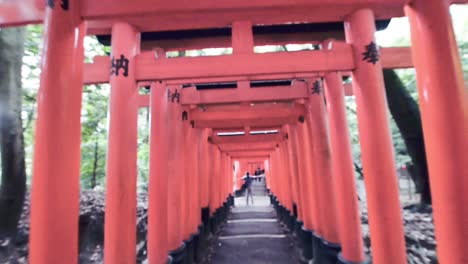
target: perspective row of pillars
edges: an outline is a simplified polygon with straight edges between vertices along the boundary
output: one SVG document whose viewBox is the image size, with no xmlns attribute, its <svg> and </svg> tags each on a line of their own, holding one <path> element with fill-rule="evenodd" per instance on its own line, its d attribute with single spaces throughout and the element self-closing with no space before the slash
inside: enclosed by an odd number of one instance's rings
<svg viewBox="0 0 468 264">
<path fill-rule="evenodd" d="M 149 263 L 163 263 L 166 259 L 169 251 L 179 248 L 182 242 L 197 231 L 202 219 L 201 213 L 202 209 L 209 209 L 211 215 L 219 208 L 232 192 L 232 173 L 230 158 L 219 150 L 217 146 L 209 143 L 210 129 L 194 129 L 184 117 L 186 110 L 179 104 L 168 99 L 167 94 L 175 91 L 160 82 L 154 82 L 151 88 L 150 102 L 151 116 L 150 149 L 150 167 L 148 209 L 148 257 Z M 106 252 L 105 256 L 113 259 L 105 259 L 106 263 L 120 263 L 122 256 L 122 252 Z M 135 258 L 135 246 L 121 244 L 131 255 L 121 263 L 131 263 Z M 116 241 L 110 240 L 112 244 L 117 245 Z M 119 231 L 121 227 L 113 225 Z M 116 198 L 107 196 L 109 200 Z"/>
<path fill-rule="evenodd" d="M 41 86 L 39 91 L 32 193 L 30 263 L 60 263 L 65 259 L 70 263 L 78 263 L 78 243 L 80 140 L 80 122 L 83 62 L 83 40 L 87 26 L 79 16 L 78 1 L 72 1 L 69 10 L 47 8 Z M 414 64 L 417 72 L 418 87 L 430 177 L 438 257 L 441 263 L 466 263 L 464 247 L 468 232 L 468 195 L 467 148 L 468 104 L 447 1 L 439 0 L 434 1 L 414 0 L 405 9 L 411 25 Z M 284 205 L 291 209 L 294 202 L 298 205 L 298 215 L 304 219 L 305 226 L 331 243 L 341 243 L 343 258 L 359 262 L 363 257 L 356 197 L 353 182 L 349 143 L 344 122 L 340 74 L 332 72 L 325 76 L 327 103 L 325 107 L 322 96 L 310 95 L 304 122 L 288 128 L 291 141 L 280 143 L 270 161 L 272 178 L 268 184 Z M 191 130 L 188 124 L 173 121 L 181 118 L 183 108 L 168 101 L 164 83 L 155 82 L 152 91 L 151 158 L 148 251 L 151 263 L 156 263 L 193 231 L 199 220 L 198 210 L 202 207 L 216 208 L 231 191 L 226 179 L 207 172 L 208 168 L 220 172 L 231 165 L 215 146 L 205 144 L 206 131 Z M 371 10 L 365 9 L 353 13 L 345 22 L 347 41 L 354 46 L 356 68 L 353 72 L 353 86 L 358 108 L 359 129 L 368 205 L 373 259 L 375 263 L 406 263 L 406 257 L 392 145 L 389 131 L 381 63 L 372 64 L 362 60 L 365 46 L 374 41 L 375 19 Z M 126 23 L 116 23 L 112 31 L 112 55 L 129 57 L 129 76 L 111 76 L 110 126 L 107 177 L 105 238 L 105 263 L 133 263 L 135 258 L 136 174 L 136 122 L 138 90 L 133 60 L 139 51 L 139 32 Z M 184 194 L 191 192 L 198 187 L 200 196 Z"/>
</svg>

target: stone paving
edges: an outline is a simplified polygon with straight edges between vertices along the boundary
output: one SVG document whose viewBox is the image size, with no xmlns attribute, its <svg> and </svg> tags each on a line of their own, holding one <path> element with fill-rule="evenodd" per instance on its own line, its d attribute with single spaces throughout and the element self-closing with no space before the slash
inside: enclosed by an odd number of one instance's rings
<svg viewBox="0 0 468 264">
<path fill-rule="evenodd" d="M 279 263 L 299 263 L 293 241 L 287 231 L 277 220 L 276 214 L 265 191 L 260 189 L 265 183 L 255 182 L 253 187 L 255 188 L 254 205 L 247 206 L 245 197 L 239 197 L 235 199 L 235 206 L 231 209 L 231 213 L 226 224 L 223 227 L 214 243 L 214 252 L 211 258 L 211 263 L 216 264 L 256 264 Z"/>
</svg>

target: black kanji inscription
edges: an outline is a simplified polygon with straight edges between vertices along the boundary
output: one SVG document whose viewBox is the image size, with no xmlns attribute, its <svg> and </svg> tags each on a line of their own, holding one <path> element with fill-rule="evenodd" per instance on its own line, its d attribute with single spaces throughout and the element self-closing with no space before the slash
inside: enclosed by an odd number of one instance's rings
<svg viewBox="0 0 468 264">
<path fill-rule="evenodd" d="M 171 101 L 174 102 L 179 103 L 180 101 L 180 94 L 176 88 L 174 93 L 172 93 L 171 97 Z"/>
<path fill-rule="evenodd" d="M 187 111 L 183 111 L 182 116 L 182 120 L 185 121 L 183 120 L 188 120 L 188 115 Z"/>
<path fill-rule="evenodd" d="M 322 90 L 321 84 L 322 83 L 318 80 L 313 83 L 313 84 L 311 93 L 314 94 L 320 94 Z"/>
<path fill-rule="evenodd" d="M 69 9 L 69 0 L 61 0 L 60 2 L 60 6 L 63 10 L 68 11 Z M 47 6 L 52 9 L 56 8 L 55 7 L 55 0 L 47 0 Z"/>
<path fill-rule="evenodd" d="M 111 75 L 119 76 L 120 69 L 123 69 L 123 76 L 127 77 L 128 75 L 129 61 L 122 53 L 120 56 L 120 59 L 115 59 L 114 55 L 113 57 L 112 55 L 111 62 Z"/>
<path fill-rule="evenodd" d="M 55 5 L 55 0 L 47 0 L 47 6 L 52 9 L 54 9 Z"/>
<path fill-rule="evenodd" d="M 68 11 L 69 9 L 69 0 L 61 0 L 61 4 L 60 5 L 63 10 Z"/>
<path fill-rule="evenodd" d="M 362 53 L 363 57 L 363 61 L 366 61 L 375 65 L 379 60 L 380 59 L 380 55 L 379 50 L 377 45 L 372 41 L 370 44 L 365 46 L 365 52 Z"/>
</svg>

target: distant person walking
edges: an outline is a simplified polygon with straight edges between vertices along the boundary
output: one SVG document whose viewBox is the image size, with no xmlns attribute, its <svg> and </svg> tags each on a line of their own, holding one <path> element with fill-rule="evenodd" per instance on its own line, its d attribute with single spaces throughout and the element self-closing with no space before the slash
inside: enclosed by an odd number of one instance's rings
<svg viewBox="0 0 468 264">
<path fill-rule="evenodd" d="M 252 206 L 254 204 L 252 188 L 252 182 L 254 179 L 255 178 L 251 177 L 249 172 L 246 172 L 246 175 L 243 177 L 246 194 L 246 204 L 249 205 L 249 196 L 251 199 Z"/>
</svg>

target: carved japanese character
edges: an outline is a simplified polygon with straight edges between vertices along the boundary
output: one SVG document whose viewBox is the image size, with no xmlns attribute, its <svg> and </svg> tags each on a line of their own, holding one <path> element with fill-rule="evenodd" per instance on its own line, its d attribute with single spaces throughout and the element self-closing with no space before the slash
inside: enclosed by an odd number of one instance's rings
<svg viewBox="0 0 468 264">
<path fill-rule="evenodd" d="M 312 94 L 316 94 L 318 95 L 320 94 L 322 90 L 321 83 L 319 80 L 317 80 L 313 83 L 312 90 Z"/>
<path fill-rule="evenodd" d="M 114 55 L 113 57 L 112 55 L 111 62 L 111 75 L 119 76 L 120 69 L 123 69 L 123 76 L 127 77 L 128 75 L 129 61 L 125 56 L 121 54 L 120 57 L 120 59 L 115 59 Z"/>
<path fill-rule="evenodd" d="M 362 53 L 363 57 L 363 61 L 366 61 L 370 63 L 375 64 L 379 61 L 380 55 L 378 47 L 374 42 L 369 43 L 371 44 L 365 46 L 365 49 L 366 51 Z"/>
<path fill-rule="evenodd" d="M 62 9 L 68 11 L 69 9 L 69 0 L 61 0 L 61 4 L 60 5 Z"/>
<path fill-rule="evenodd" d="M 180 94 L 176 88 L 175 91 L 175 92 L 171 94 L 171 101 L 174 102 L 179 103 L 180 101 Z"/>
<path fill-rule="evenodd" d="M 60 6 L 63 10 L 68 11 L 69 9 L 69 0 L 60 0 Z M 47 6 L 52 9 L 56 8 L 55 7 L 55 0 L 47 0 Z"/>
<path fill-rule="evenodd" d="M 54 9 L 55 5 L 55 0 L 47 0 L 47 6 L 52 9 Z"/>
</svg>

